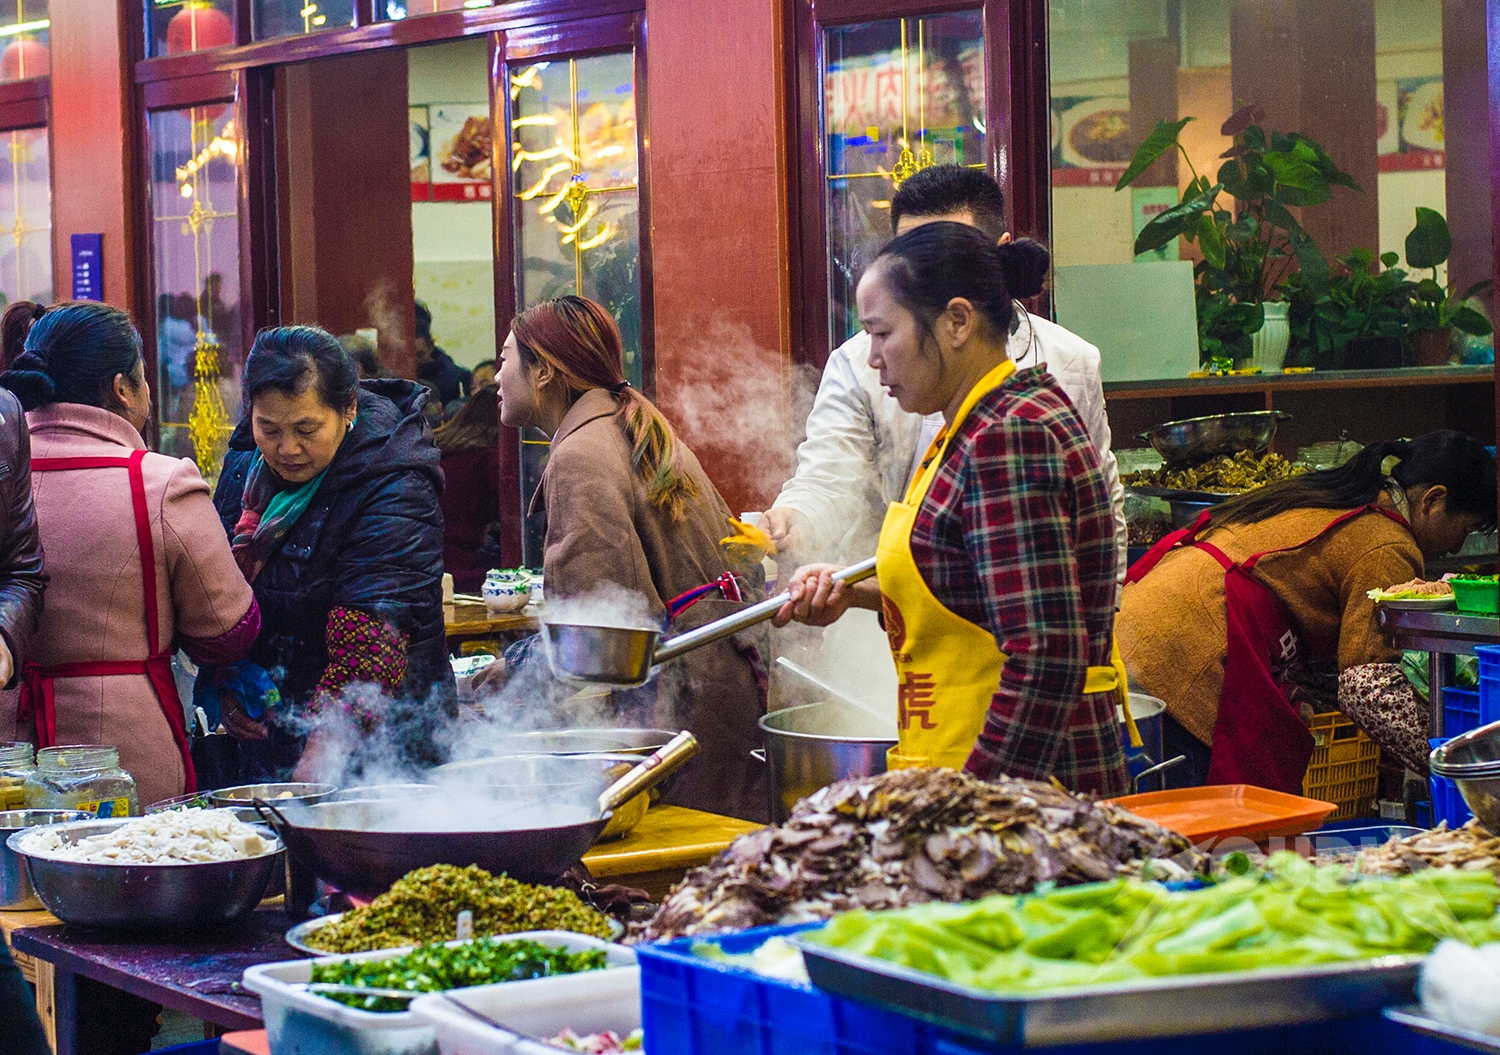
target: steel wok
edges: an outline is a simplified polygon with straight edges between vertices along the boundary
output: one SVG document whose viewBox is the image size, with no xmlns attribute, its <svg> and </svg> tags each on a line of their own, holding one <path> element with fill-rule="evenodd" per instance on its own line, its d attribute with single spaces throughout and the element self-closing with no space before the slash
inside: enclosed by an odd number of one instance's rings
<svg viewBox="0 0 1500 1055">
<path fill-rule="evenodd" d="M 543 635 L 548 660 L 555 675 L 562 680 L 631 688 L 645 683 L 652 667 L 674 659 L 694 649 L 715 643 L 770 618 L 791 599 L 789 591 L 677 636 L 658 648 L 660 631 L 652 628 L 631 628 L 561 623 L 547 623 Z M 833 575 L 835 581 L 853 584 L 876 575 L 874 557 L 842 569 Z"/>
<path fill-rule="evenodd" d="M 487 795 L 482 787 L 438 799 L 423 798 L 403 803 L 385 799 L 341 801 L 283 806 L 261 801 L 256 804 L 284 842 L 290 855 L 307 869 L 347 893 L 367 897 L 382 893 L 409 871 L 434 864 L 472 865 L 525 882 L 553 882 L 580 860 L 601 834 L 618 806 L 661 780 L 697 754 L 698 742 L 685 731 L 608 787 L 596 800 L 577 798 L 559 802 L 517 803 L 505 796 Z"/>
</svg>

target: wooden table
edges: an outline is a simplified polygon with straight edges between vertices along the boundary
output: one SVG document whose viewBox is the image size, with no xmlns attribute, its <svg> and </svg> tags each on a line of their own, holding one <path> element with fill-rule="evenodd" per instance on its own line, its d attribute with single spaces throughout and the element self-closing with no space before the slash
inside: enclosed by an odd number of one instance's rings
<svg viewBox="0 0 1500 1055">
<path fill-rule="evenodd" d="M 511 640 L 537 632 L 541 626 L 533 608 L 519 613 L 492 615 L 483 604 L 458 603 L 444 605 L 445 632 L 450 650 L 456 652 L 464 641 L 488 639 Z"/>
<path fill-rule="evenodd" d="M 238 988 L 242 972 L 251 965 L 297 958 L 300 954 L 284 942 L 284 933 L 293 923 L 275 902 L 268 902 L 235 931 L 176 940 L 143 941 L 141 936 L 69 929 L 47 912 L 0 912 L 0 928 L 12 945 L 24 974 L 36 985 L 39 1015 L 58 1055 L 89 1055 L 95 1039 L 78 1035 L 76 1027 L 76 978 L 89 978 L 174 1009 L 224 1030 L 256 1030 L 262 1023 L 258 998 Z M 758 824 L 680 807 L 658 806 L 650 809 L 636 829 L 621 839 L 600 845 L 583 858 L 595 877 L 645 890 L 659 900 L 688 869 L 708 862 L 740 835 L 758 829 Z"/>
<path fill-rule="evenodd" d="M 56 1049 L 54 1005 L 55 975 L 53 965 L 45 961 L 39 961 L 24 953 L 12 950 L 13 957 L 23 976 L 35 986 L 38 1012 L 49 1041 Z M 9 945 L 12 932 L 20 928 L 54 926 L 61 924 L 57 918 L 44 910 L 32 911 L 0 911 L 0 934 Z"/>
<path fill-rule="evenodd" d="M 44 1005 L 42 987 L 38 985 L 39 1011 L 58 1055 L 85 1055 L 98 1049 L 98 1038 L 81 1035 L 77 1027 L 76 979 L 87 978 L 173 1009 L 227 1031 L 260 1028 L 262 1021 L 258 997 L 239 988 L 244 969 L 258 964 L 293 959 L 301 955 L 285 943 L 283 935 L 293 923 L 279 907 L 264 907 L 254 912 L 242 926 L 228 932 L 144 942 L 140 936 L 68 928 L 56 922 L 41 927 L 30 921 L 9 935 L 14 949 L 53 970 L 50 998 Z"/>
</svg>

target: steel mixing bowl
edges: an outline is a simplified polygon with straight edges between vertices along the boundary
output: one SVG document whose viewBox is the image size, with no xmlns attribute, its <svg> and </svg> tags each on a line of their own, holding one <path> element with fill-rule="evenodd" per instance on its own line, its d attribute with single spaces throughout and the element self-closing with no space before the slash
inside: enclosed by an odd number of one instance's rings
<svg viewBox="0 0 1500 1055">
<path fill-rule="evenodd" d="M 229 925 L 248 915 L 260 903 L 283 852 L 282 842 L 269 832 L 275 849 L 255 857 L 219 862 L 168 864 L 108 864 L 65 861 L 30 853 L 21 845 L 33 832 L 19 831 L 7 838 L 7 848 L 24 858 L 33 887 L 45 907 L 66 924 L 124 930 L 183 931 Z M 69 844 L 115 830 L 130 819 L 113 819 L 68 823 L 51 827 Z"/>
<path fill-rule="evenodd" d="M 1428 760 L 1433 774 L 1452 780 L 1480 824 L 1492 833 L 1500 833 L 1500 722 L 1494 722 L 1449 740 L 1433 750 Z"/>
<path fill-rule="evenodd" d="M 4 843 L 0 841 L 0 910 L 28 911 L 42 908 L 42 903 L 36 896 L 28 876 L 24 860 Z M 49 809 L 22 809 L 0 812 L 0 833 L 11 833 L 46 825 L 90 819 L 92 815 L 82 811 Z"/>
<path fill-rule="evenodd" d="M 334 785 L 302 782 L 250 784 L 225 788 L 209 793 L 211 804 L 217 808 L 250 806 L 256 798 L 272 802 L 293 802 L 316 803 L 328 797 L 336 790 Z"/>
<path fill-rule="evenodd" d="M 1260 454 L 1267 450 L 1277 430 L 1278 422 L 1291 417 L 1283 411 L 1254 411 L 1208 416 L 1167 422 L 1141 433 L 1136 437 L 1149 443 L 1170 467 L 1183 467 L 1198 464 L 1211 458 L 1247 450 Z"/>
</svg>

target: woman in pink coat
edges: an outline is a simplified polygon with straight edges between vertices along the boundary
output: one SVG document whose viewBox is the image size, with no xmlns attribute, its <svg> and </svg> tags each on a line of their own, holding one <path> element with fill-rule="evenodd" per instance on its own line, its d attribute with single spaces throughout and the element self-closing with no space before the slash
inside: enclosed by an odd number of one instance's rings
<svg viewBox="0 0 1500 1055">
<path fill-rule="evenodd" d="M 137 785 L 142 806 L 195 788 L 182 705 L 171 673 L 170 656 L 179 647 L 198 663 L 230 663 L 245 658 L 259 630 L 259 610 L 233 559 L 207 485 L 191 461 L 147 452 L 140 431 L 150 416 L 151 397 L 141 360 L 141 339 L 125 312 L 90 301 L 44 307 L 21 300 L 7 307 L 0 325 L 4 365 L 0 383 L 21 399 L 31 433 L 33 494 L 50 584 L 19 692 L 0 701 L 0 739 L 29 739 L 41 746 L 76 743 L 115 745 Z"/>
</svg>

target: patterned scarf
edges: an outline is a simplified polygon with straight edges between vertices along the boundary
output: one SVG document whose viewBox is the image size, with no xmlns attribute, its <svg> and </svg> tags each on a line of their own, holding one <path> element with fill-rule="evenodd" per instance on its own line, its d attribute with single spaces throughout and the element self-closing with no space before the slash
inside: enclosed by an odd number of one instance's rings
<svg viewBox="0 0 1500 1055">
<path fill-rule="evenodd" d="M 328 467 L 309 481 L 295 488 L 279 488 L 275 477 L 257 449 L 250 466 L 242 496 L 242 513 L 234 529 L 231 548 L 236 561 L 246 580 L 252 583 L 267 561 L 280 546 L 291 529 L 307 509 L 327 473 Z"/>
</svg>

